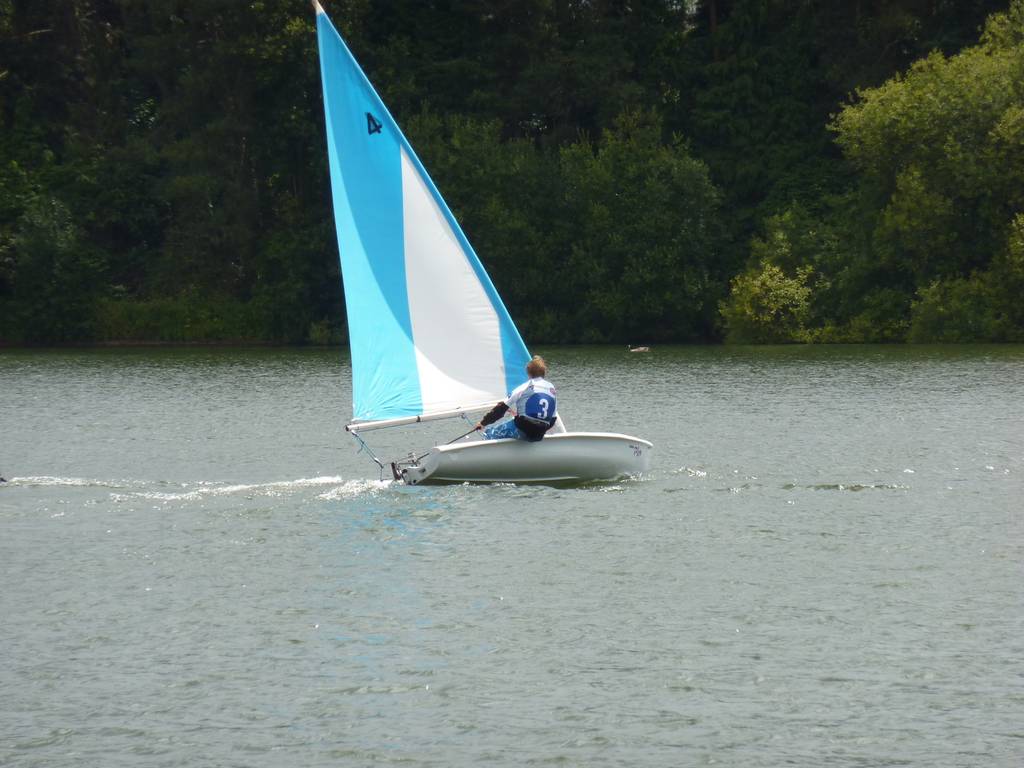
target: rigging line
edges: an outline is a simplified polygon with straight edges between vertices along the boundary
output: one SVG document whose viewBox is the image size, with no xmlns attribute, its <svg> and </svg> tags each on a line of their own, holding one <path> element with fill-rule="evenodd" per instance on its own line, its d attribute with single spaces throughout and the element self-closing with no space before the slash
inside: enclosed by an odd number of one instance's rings
<svg viewBox="0 0 1024 768">
<path fill-rule="evenodd" d="M 473 429 L 445 443 L 445 445 L 449 445 L 470 435 L 477 431 L 475 425 L 474 425 Z M 417 456 L 415 460 L 418 462 L 430 453 L 429 449 L 427 452 L 419 456 Z"/>
<path fill-rule="evenodd" d="M 380 468 L 383 474 L 384 465 L 368 445 L 361 437 L 358 432 L 354 431 L 349 432 L 359 443 L 361 447 L 357 453 L 360 453 L 364 451 L 368 453 L 371 458 Z"/>
</svg>

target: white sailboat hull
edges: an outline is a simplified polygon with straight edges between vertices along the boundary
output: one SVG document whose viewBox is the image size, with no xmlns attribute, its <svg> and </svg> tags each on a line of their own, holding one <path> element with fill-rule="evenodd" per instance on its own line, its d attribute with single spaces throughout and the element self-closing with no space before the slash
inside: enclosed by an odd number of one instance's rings
<svg viewBox="0 0 1024 768">
<path fill-rule="evenodd" d="M 652 444 L 645 440 L 627 435 L 607 433 L 569 432 L 547 436 L 541 441 L 533 443 L 513 439 L 489 440 L 434 447 L 418 465 L 400 467 L 401 480 L 410 485 L 465 482 L 566 483 L 616 479 L 640 474 L 649 470 Z"/>
</svg>

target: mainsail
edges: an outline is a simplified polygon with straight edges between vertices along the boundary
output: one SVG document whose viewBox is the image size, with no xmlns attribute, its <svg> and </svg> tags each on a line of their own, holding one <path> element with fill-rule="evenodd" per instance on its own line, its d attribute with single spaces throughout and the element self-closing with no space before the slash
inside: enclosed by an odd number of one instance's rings
<svg viewBox="0 0 1024 768">
<path fill-rule="evenodd" d="M 353 424 L 416 418 L 492 405 L 521 381 L 530 354 L 476 254 L 411 147 L 322 8 L 315 2 L 333 203 L 346 300 L 353 373 Z"/>
</svg>

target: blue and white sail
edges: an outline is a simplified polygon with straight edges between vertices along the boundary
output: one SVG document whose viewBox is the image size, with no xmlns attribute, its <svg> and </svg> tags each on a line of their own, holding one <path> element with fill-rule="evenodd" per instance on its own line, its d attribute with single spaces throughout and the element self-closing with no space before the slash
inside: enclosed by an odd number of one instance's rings
<svg viewBox="0 0 1024 768">
<path fill-rule="evenodd" d="M 415 421 L 419 417 L 477 409 L 495 404 L 522 380 L 529 353 L 488 276 L 461 229 L 398 126 L 319 4 L 315 2 L 333 203 L 346 300 L 353 371 L 353 426 L 367 429 L 371 422 Z"/>
</svg>

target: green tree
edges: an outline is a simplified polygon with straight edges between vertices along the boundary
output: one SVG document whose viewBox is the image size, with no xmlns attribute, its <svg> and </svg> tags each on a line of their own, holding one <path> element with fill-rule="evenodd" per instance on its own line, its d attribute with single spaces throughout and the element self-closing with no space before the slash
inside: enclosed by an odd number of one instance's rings
<svg viewBox="0 0 1024 768">
<path fill-rule="evenodd" d="M 722 294 L 727 277 L 716 260 L 718 192 L 709 181 L 706 167 L 691 156 L 685 143 L 677 137 L 665 144 L 657 114 L 626 112 L 596 145 L 583 137 L 556 153 L 525 140 L 502 141 L 500 123 L 426 112 L 410 122 L 410 135 L 526 336 L 534 341 L 696 340 L 709 338 L 715 326 L 714 301 Z"/>
<path fill-rule="evenodd" d="M 1017 342 L 1024 341 L 1024 303 L 1020 300 L 1024 292 L 1024 214 L 1018 214 L 1013 221 L 1005 248 L 996 256 L 988 270 L 973 273 L 969 276 L 936 281 L 920 289 L 914 302 L 908 338 L 913 342 L 933 341 L 950 343 L 984 341 Z"/>
<path fill-rule="evenodd" d="M 890 273 L 889 285 L 906 288 L 911 297 L 917 292 L 913 338 L 922 341 L 943 324 L 935 319 L 948 313 L 964 319 L 955 331 L 936 331 L 936 338 L 991 339 L 993 324 L 983 319 L 995 296 L 984 287 L 1000 253 L 1006 253 L 1014 220 L 1024 203 L 1024 1 L 1014 0 L 1008 13 L 991 16 L 979 44 L 948 58 L 937 52 L 914 64 L 909 71 L 878 88 L 860 91 L 856 102 L 844 108 L 832 122 L 839 144 L 861 175 L 861 194 L 858 201 L 875 221 L 869 251 Z"/>
<path fill-rule="evenodd" d="M 722 291 L 724 280 L 716 262 L 718 241 L 715 219 L 720 196 L 711 182 L 705 165 L 691 156 L 685 142 L 679 136 L 664 144 L 660 118 L 653 112 L 625 112 L 595 147 L 584 139 L 562 150 L 561 159 L 567 219 L 576 223 L 577 232 L 570 245 L 567 263 L 558 284 L 575 305 L 569 321 L 578 338 L 591 341 L 668 340 L 698 340 L 712 335 L 715 302 Z"/>
<path fill-rule="evenodd" d="M 729 300 L 721 304 L 721 311 L 727 323 L 727 340 L 732 343 L 785 343 L 806 341 L 811 289 L 808 285 L 810 267 L 799 267 L 794 277 L 787 276 L 780 267 L 766 261 L 754 269 L 733 278 Z"/>
<path fill-rule="evenodd" d="M 964 2 L 889 0 L 885 2 L 833 0 L 780 3 L 767 0 L 700 0 L 690 5 L 689 21 L 661 44 L 661 60 L 664 77 L 660 93 L 670 127 L 692 138 L 694 153 L 708 164 L 713 181 L 723 190 L 725 215 L 732 235 L 726 255 L 735 271 L 743 269 L 747 245 L 769 217 L 785 212 L 793 203 L 824 219 L 833 215 L 830 199 L 845 194 L 851 186 L 851 174 L 827 130 L 828 120 L 853 88 L 878 85 L 933 49 L 952 54 L 972 38 L 987 13 L 1005 7 L 1005 0 L 968 0 Z"/>
<path fill-rule="evenodd" d="M 437 2 L 324 0 L 329 12 L 425 160 L 529 338 L 538 340 L 709 339 L 718 334 L 717 306 L 733 276 L 763 274 L 762 260 L 793 281 L 807 267 L 806 337 L 836 340 L 887 340 L 947 333 L 930 307 L 967 307 L 942 318 L 989 313 L 956 335 L 1011 339 L 1020 320 L 1003 286 L 1015 284 L 1011 223 L 1023 207 L 1020 0 L 989 22 L 981 44 L 962 51 L 985 15 L 1005 7 L 1006 0 L 909 0 L 773 3 L 766 0 L 558 0 L 441 0 Z M 313 16 L 307 4 L 278 0 L 233 4 L 217 0 L 0 0 L 0 306 L 4 341 L 109 338 L 322 340 L 342 333 L 341 295 L 331 216 Z M 826 116 L 858 85 L 862 95 L 834 119 L 840 143 L 830 144 Z M 935 50 L 905 75 L 885 80 Z"/>
<path fill-rule="evenodd" d="M 80 233 L 67 207 L 54 198 L 35 196 L 27 205 L 8 246 L 18 256 L 15 269 L 8 276 L 9 296 L 2 306 L 3 324 L 0 328 L 0 338 L 29 343 L 82 341 L 91 338 L 92 304 L 100 288 L 105 266 L 103 256 L 81 240 Z"/>
</svg>

